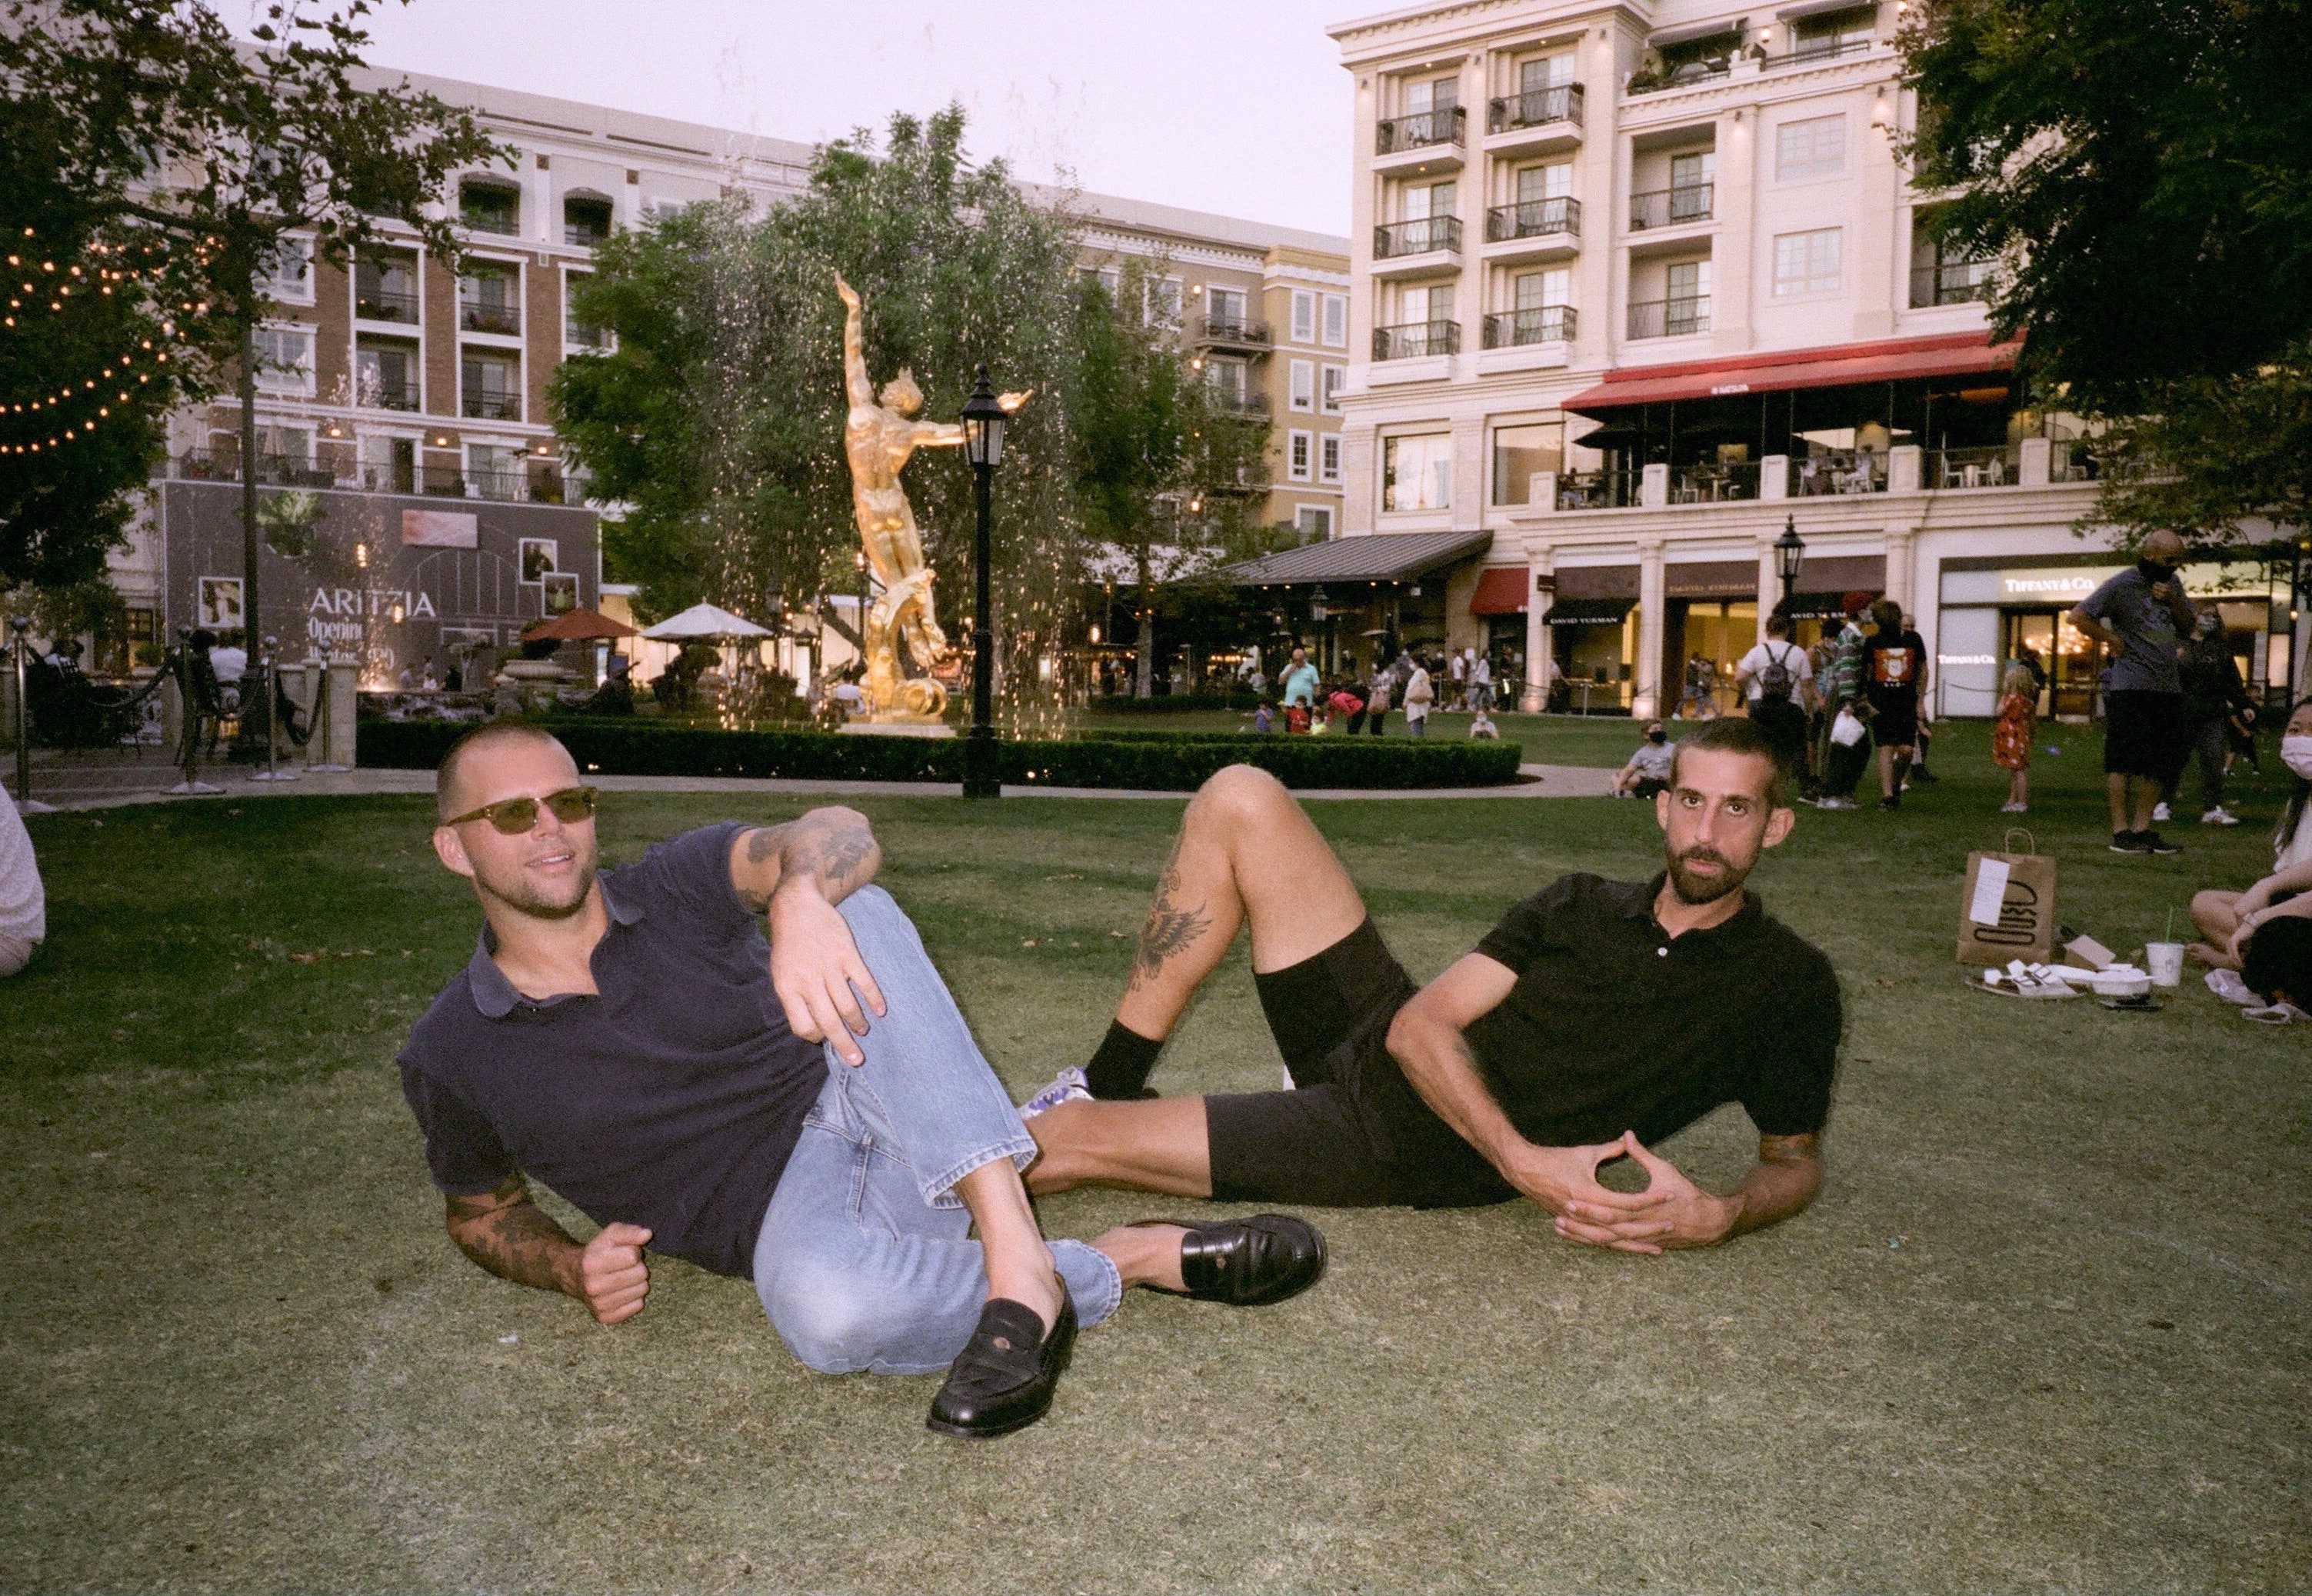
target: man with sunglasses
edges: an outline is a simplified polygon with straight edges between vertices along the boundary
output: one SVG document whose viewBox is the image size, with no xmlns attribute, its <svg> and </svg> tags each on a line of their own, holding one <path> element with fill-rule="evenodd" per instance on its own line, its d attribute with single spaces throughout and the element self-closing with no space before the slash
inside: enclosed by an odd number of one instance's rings
<svg viewBox="0 0 2312 1596">
<path fill-rule="evenodd" d="M 1116 1228 L 1090 1242 L 1043 1240 L 1019 1175 L 1035 1148 L 903 912 L 872 881 L 880 852 L 863 816 L 830 806 L 774 828 L 727 822 L 676 836 L 628 867 L 596 872 L 595 794 L 556 739 L 528 723 L 501 721 L 460 738 L 438 771 L 436 855 L 471 883 L 486 921 L 472 958 L 418 1022 L 398 1062 L 454 1242 L 480 1267 L 512 1281 L 577 1297 L 606 1326 L 642 1312 L 650 1285 L 645 1248 L 752 1281 L 774 1327 L 801 1362 L 823 1372 L 950 1372 L 929 1415 L 933 1429 L 966 1437 L 1004 1434 L 1042 1416 L 1082 1324 L 1105 1319 L 1130 1285 L 1242 1304 L 1278 1301 L 1312 1285 L 1325 1264 L 1322 1239 L 1304 1223 L 1279 1215 L 1195 1227 L 1159 1221 Z M 582 1244 L 532 1202 L 524 1177 L 539 1178 L 601 1227 Z"/>
</svg>

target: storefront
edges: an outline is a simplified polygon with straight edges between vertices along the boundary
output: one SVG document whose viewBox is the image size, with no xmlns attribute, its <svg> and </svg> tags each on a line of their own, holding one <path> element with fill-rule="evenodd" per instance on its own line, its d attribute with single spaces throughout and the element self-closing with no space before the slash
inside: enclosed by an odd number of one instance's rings
<svg viewBox="0 0 2312 1596">
<path fill-rule="evenodd" d="M 2104 555 L 2067 561 L 2056 557 L 2027 566 L 2009 565 L 1994 557 L 1946 559 L 1941 567 L 1933 693 L 1939 715 L 1989 717 L 1996 713 L 2003 671 L 2014 661 L 2036 662 L 2047 680 L 2040 713 L 2066 720 L 2085 721 L 2101 714 L 2099 677 L 2106 662 L 2106 652 L 2065 621 L 2065 615 L 2105 581 L 2127 567 Z M 2267 683 L 2290 680 L 2288 611 L 2281 592 L 2260 561 L 2200 561 L 2182 568 L 2185 591 L 2198 606 L 2215 609 L 2243 680 L 2260 695 Z"/>
<path fill-rule="evenodd" d="M 1221 574 L 1248 601 L 1281 616 L 1285 640 L 1299 642 L 1325 676 L 1362 677 L 1395 647 L 1414 647 L 1441 654 L 1449 646 L 1449 586 L 1457 580 L 1476 582 L 1469 568 L 1482 560 L 1493 535 L 1489 531 L 1362 535 L 1304 545 L 1226 567 Z"/>
</svg>

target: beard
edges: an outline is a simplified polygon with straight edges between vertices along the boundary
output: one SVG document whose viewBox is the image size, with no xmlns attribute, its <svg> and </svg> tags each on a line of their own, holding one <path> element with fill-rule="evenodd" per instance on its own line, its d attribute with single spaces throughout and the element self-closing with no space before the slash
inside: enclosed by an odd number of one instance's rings
<svg viewBox="0 0 2312 1596">
<path fill-rule="evenodd" d="M 476 882 L 488 897 L 517 911 L 540 919 L 557 920 L 572 917 L 583 908 L 595 879 L 595 850 L 590 846 L 582 848 L 573 846 L 574 867 L 563 890 L 557 894 L 532 881 L 524 867 L 516 865 L 501 873 L 494 871 L 486 878 L 477 872 Z"/>
<path fill-rule="evenodd" d="M 1741 889 L 1747 873 L 1737 870 L 1725 856 L 1706 846 L 1698 846 L 1668 857 L 1668 875 L 1674 892 L 1683 903 L 1697 907 L 1712 903 Z M 1697 874 L 1690 866 L 1696 861 L 1713 863 L 1721 868 L 1716 875 Z"/>
</svg>

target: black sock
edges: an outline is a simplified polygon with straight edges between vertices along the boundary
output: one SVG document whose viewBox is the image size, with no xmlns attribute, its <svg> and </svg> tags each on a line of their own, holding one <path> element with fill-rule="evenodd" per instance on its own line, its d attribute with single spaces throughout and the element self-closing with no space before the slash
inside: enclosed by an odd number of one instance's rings
<svg viewBox="0 0 2312 1596">
<path fill-rule="evenodd" d="M 1137 1034 L 1119 1022 L 1114 1022 L 1086 1067 L 1087 1085 L 1095 1097 L 1102 1099 L 1133 1099 L 1141 1095 L 1155 1065 L 1163 1043 Z"/>
</svg>

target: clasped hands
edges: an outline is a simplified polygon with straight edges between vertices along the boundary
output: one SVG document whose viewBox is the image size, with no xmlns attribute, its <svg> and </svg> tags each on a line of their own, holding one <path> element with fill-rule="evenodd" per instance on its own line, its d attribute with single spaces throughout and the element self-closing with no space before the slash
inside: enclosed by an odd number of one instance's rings
<svg viewBox="0 0 2312 1596">
<path fill-rule="evenodd" d="M 1528 1146 L 1510 1162 L 1507 1174 L 1522 1193 L 1555 1215 L 1554 1231 L 1564 1239 L 1604 1249 L 1647 1254 L 1716 1244 L 1732 1232 L 1732 1204 L 1695 1186 L 1674 1164 L 1651 1153 L 1629 1130 L 1609 1143 L 1570 1147 Z M 1623 1193 L 1600 1185 L 1595 1173 L 1601 1164 L 1625 1155 L 1646 1171 L 1650 1184 L 1642 1192 Z"/>
</svg>

